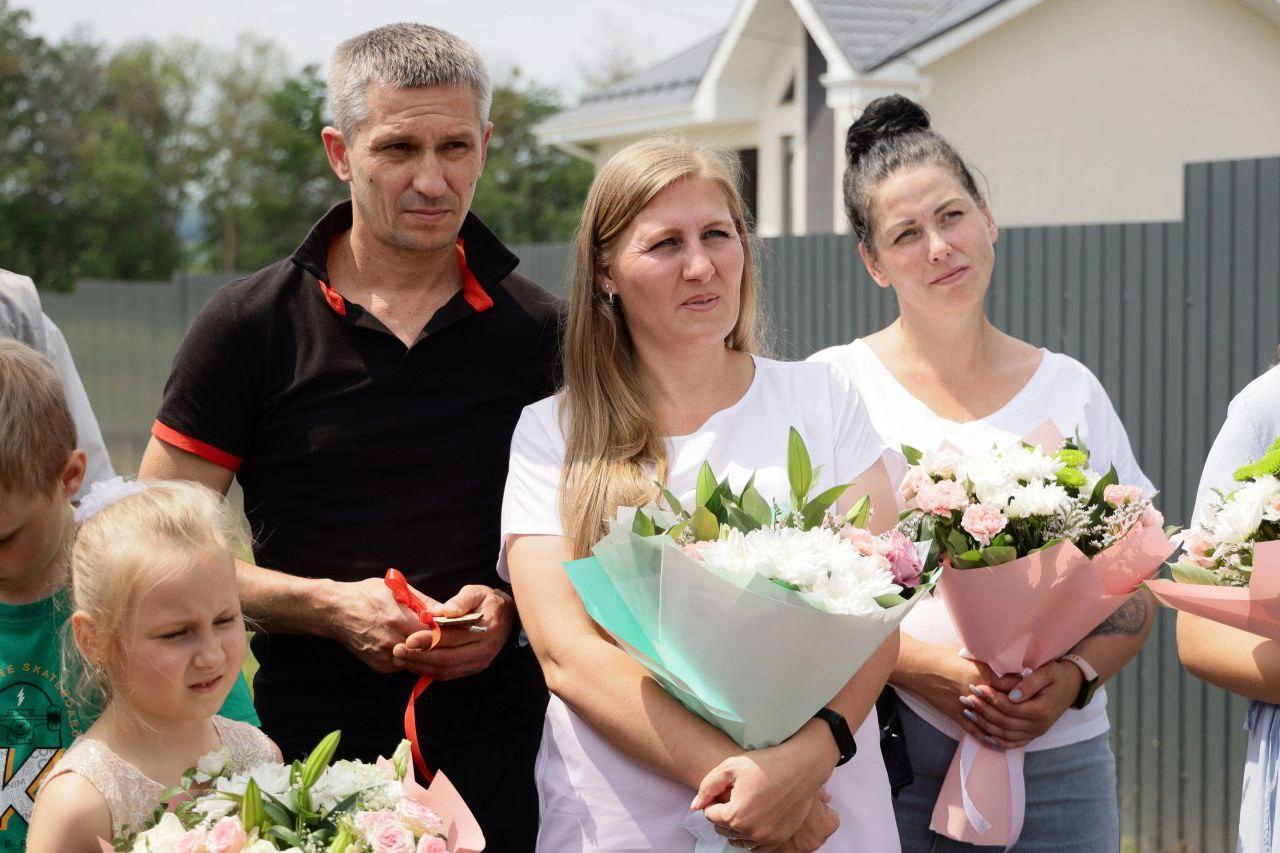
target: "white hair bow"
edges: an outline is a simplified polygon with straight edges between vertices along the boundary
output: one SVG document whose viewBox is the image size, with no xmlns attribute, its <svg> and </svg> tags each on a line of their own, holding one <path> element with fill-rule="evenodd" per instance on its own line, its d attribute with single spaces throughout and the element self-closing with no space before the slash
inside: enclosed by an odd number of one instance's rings
<svg viewBox="0 0 1280 853">
<path fill-rule="evenodd" d="M 110 479 L 94 483 L 89 492 L 81 501 L 74 514 L 74 518 L 77 523 L 83 523 L 109 505 L 125 497 L 146 491 L 147 484 L 135 480 L 127 481 L 122 476 L 116 476 Z"/>
</svg>

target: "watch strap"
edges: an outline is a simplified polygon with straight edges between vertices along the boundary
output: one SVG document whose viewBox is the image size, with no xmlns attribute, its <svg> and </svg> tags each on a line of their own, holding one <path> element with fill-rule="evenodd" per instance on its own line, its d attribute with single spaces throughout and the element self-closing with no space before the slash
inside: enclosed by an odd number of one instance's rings
<svg viewBox="0 0 1280 853">
<path fill-rule="evenodd" d="M 845 718 L 840 714 L 832 709 L 824 707 L 818 710 L 814 715 L 814 719 L 820 719 L 828 724 L 840 754 L 840 758 L 836 766 L 843 765 L 855 756 L 857 749 L 856 741 Z"/>
<path fill-rule="evenodd" d="M 1081 656 L 1071 653 L 1062 656 L 1059 660 L 1068 661 L 1079 668 L 1084 678 L 1079 692 L 1071 707 L 1081 710 L 1089 704 L 1097 690 L 1099 679 L 1097 671 Z"/>
</svg>

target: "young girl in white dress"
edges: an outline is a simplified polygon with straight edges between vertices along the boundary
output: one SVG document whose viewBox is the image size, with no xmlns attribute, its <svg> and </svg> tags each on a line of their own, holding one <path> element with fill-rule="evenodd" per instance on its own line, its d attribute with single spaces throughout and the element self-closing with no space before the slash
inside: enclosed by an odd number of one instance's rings
<svg viewBox="0 0 1280 853">
<path fill-rule="evenodd" d="M 769 851 L 895 851 L 899 849 L 873 705 L 896 654 L 896 632 L 829 704 L 856 735 L 857 753 L 845 764 L 828 723 L 815 718 L 780 746 L 746 752 L 723 733 L 684 708 L 591 621 L 560 564 L 588 553 L 620 506 L 640 505 L 657 496 L 656 478 L 687 503 L 704 458 L 737 489 L 757 470 L 756 486 L 767 499 L 787 500 L 787 428 L 798 428 L 821 475 L 817 489 L 853 481 L 847 496 L 872 494 L 873 528 L 884 529 L 896 522 L 896 506 L 880 442 L 856 393 L 825 365 L 780 363 L 755 355 L 757 285 L 744 213 L 726 152 L 692 143 L 664 140 L 635 143 L 612 158 L 595 178 L 580 224 L 565 343 L 565 388 L 524 410 L 514 435 L 502 519 L 503 548 L 498 571 L 511 579 L 524 628 L 544 670 L 552 694 L 535 773 L 540 799 L 539 850 L 554 853 L 581 851 L 694 851 L 696 834 L 711 831 L 710 840 Z M 841 650 L 814 648 L 814 654 L 840 655 Z"/>
<path fill-rule="evenodd" d="M 145 828 L 163 793 L 205 754 L 226 746 L 234 772 L 281 758 L 278 748 L 254 726 L 215 716 L 240 672 L 247 648 L 231 549 L 249 539 L 237 514 L 212 490 L 188 482 L 116 485 L 116 496 L 90 495 L 85 505 L 108 503 L 84 522 L 72 550 L 73 642 L 67 641 L 68 671 L 82 673 L 76 700 L 105 707 L 95 723 L 74 743 L 41 784 L 28 837 L 29 853 L 100 853 L 100 841 Z"/>
<path fill-rule="evenodd" d="M 996 223 L 967 166 L 945 139 L 930 129 L 928 114 L 904 96 L 874 100 L 848 130 L 845 203 L 864 263 L 877 285 L 895 290 L 900 318 L 875 334 L 815 354 L 811 359 L 831 364 L 856 385 L 880 434 L 891 445 L 933 450 L 944 441 L 966 448 L 1017 441 L 1049 420 L 1065 437 L 1078 434 L 1091 451 L 1091 466 L 1102 473 L 1114 464 L 1121 482 L 1155 490 L 1138 465 L 1123 426 L 1101 384 L 1085 366 L 1068 356 L 1036 347 L 1001 332 L 988 319 L 983 306 L 994 263 Z M 1026 814 L 1016 851 L 1105 851 L 1119 848 L 1119 821 L 1105 691 L 1088 689 L 1110 678 L 1141 649 L 1155 613 L 1151 595 L 1142 589 L 1063 659 L 1045 664 L 1027 677 L 996 677 L 990 669 L 958 655 L 961 642 L 944 601 L 936 595 L 924 601 L 903 621 L 900 655 L 890 680 L 904 704 L 902 718 L 915 779 L 893 803 L 904 851 L 968 849 L 972 846 L 934 836 L 929 826 L 934 803 L 963 731 L 1001 748 L 1025 747 Z"/>
</svg>

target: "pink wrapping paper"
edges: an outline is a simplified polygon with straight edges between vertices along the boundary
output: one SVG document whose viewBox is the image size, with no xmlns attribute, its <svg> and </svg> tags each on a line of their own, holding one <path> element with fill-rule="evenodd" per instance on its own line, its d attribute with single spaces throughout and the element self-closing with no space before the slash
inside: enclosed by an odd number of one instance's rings
<svg viewBox="0 0 1280 853">
<path fill-rule="evenodd" d="M 481 829 L 464 800 L 443 772 L 437 770 L 428 788 L 424 788 L 415 781 L 414 770 L 410 767 L 402 783 L 404 793 L 406 797 L 435 811 L 444 820 L 446 835 L 446 844 L 450 853 L 479 853 L 484 850 L 485 840 Z M 380 757 L 377 762 L 378 766 L 390 766 L 390 760 Z"/>
<path fill-rule="evenodd" d="M 1280 640 L 1280 540 L 1255 544 L 1253 572 L 1248 587 L 1228 587 L 1182 583 L 1164 579 L 1148 581 L 1147 586 L 1162 604 L 1273 640 Z"/>
<path fill-rule="evenodd" d="M 1149 578 L 1176 548 L 1160 528 L 1141 528 L 1091 560 L 1069 541 L 1000 566 L 945 571 L 937 589 L 946 602 L 965 646 L 963 655 L 984 662 L 1001 675 L 1033 669 L 1063 655 L 1129 598 L 1144 579 Z M 1013 846 L 1021 832 L 1025 803 L 1022 770 L 1023 750 L 999 751 L 967 735 L 962 740 L 944 783 L 932 816 L 931 829 L 952 838 L 974 844 Z M 993 607 L 998 609 L 999 618 L 992 618 Z"/>
</svg>

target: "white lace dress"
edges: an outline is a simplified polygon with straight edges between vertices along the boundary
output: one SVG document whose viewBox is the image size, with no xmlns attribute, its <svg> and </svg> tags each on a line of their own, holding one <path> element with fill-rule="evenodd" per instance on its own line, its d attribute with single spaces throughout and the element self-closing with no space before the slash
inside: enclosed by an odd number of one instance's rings
<svg viewBox="0 0 1280 853">
<path fill-rule="evenodd" d="M 104 743 L 88 736 L 80 736 L 55 766 L 42 784 L 63 773 L 74 772 L 88 780 L 104 797 L 111 816 L 113 837 L 119 837 L 126 829 L 131 832 L 144 828 L 154 812 L 166 787 L 147 776 L 119 756 Z M 239 772 L 261 763 L 281 760 L 280 750 L 266 735 L 250 724 L 214 715 L 212 719 L 222 745 L 230 750 L 232 772 Z"/>
</svg>

